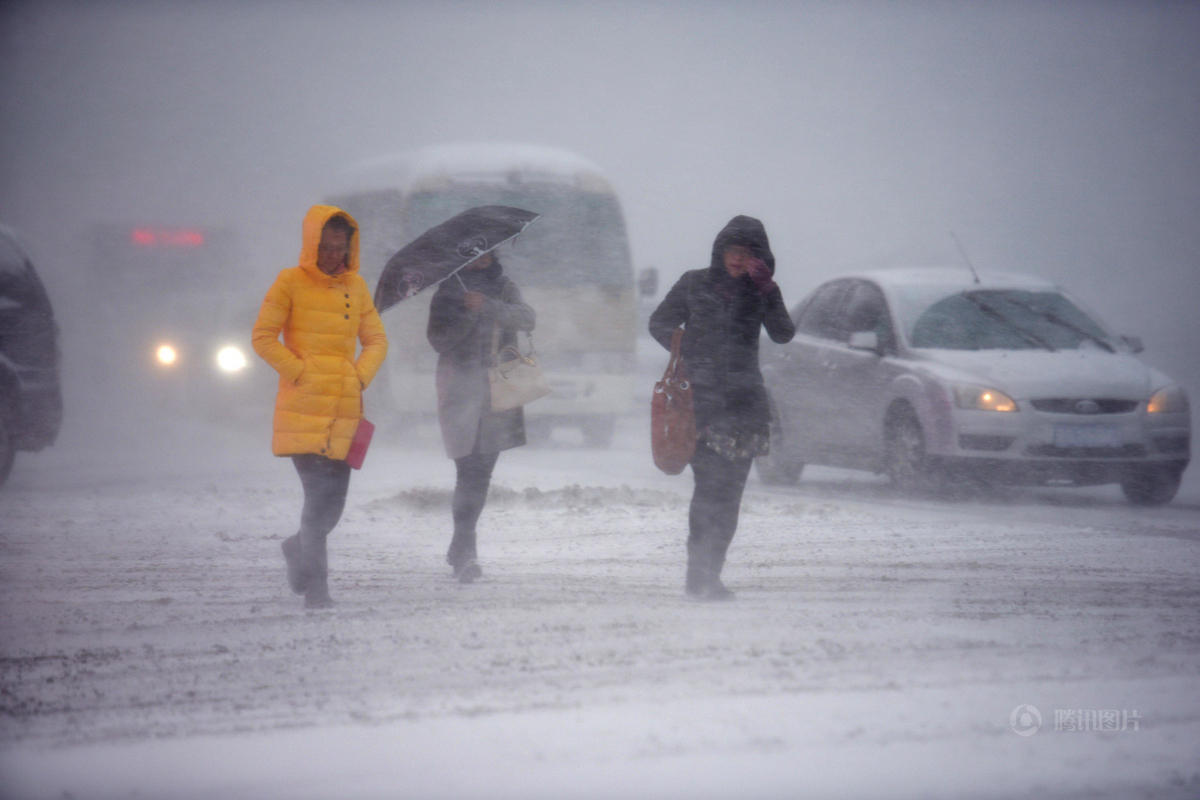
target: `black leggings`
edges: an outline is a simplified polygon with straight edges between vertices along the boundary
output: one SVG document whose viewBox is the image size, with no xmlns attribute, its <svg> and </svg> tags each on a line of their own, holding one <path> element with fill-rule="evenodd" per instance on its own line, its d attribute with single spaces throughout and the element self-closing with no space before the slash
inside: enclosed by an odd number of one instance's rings
<svg viewBox="0 0 1200 800">
<path fill-rule="evenodd" d="M 719 576 L 724 564 L 727 551 L 736 531 L 743 491 L 749 474 L 751 459 L 726 459 L 700 442 L 691 462 L 695 483 L 689 513 L 688 562 L 689 572 L 702 573 L 714 578 Z"/>
<path fill-rule="evenodd" d="M 476 524 L 485 504 L 492 474 L 500 452 L 484 453 L 475 452 L 455 460 L 456 472 L 456 482 L 452 502 L 452 511 L 454 530 L 452 541 L 447 554 L 447 562 L 453 565 L 476 558 Z"/>
<path fill-rule="evenodd" d="M 298 537 L 301 545 L 302 561 L 307 573 L 322 576 L 327 572 L 326 539 L 339 520 L 345 506 L 350 476 L 350 468 L 345 461 L 333 460 L 317 454 L 292 455 L 293 462 L 300 477 L 304 492 L 304 501 Z"/>
</svg>

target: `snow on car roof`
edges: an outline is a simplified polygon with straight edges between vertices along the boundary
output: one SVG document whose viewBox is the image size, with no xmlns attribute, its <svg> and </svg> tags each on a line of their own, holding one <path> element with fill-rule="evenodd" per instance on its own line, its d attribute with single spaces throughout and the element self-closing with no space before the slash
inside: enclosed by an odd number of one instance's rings
<svg viewBox="0 0 1200 800">
<path fill-rule="evenodd" d="M 379 189 L 397 189 L 403 192 L 426 180 L 447 179 L 493 179 L 515 175 L 524 180 L 536 180 L 586 185 L 597 191 L 608 191 L 608 184 L 601 169 L 594 163 L 572 152 L 557 148 L 518 143 L 483 142 L 442 144 L 401 153 L 380 156 L 355 163 L 343 170 L 335 179 L 335 190 L 340 192 Z"/>
<path fill-rule="evenodd" d="M 945 286 L 949 288 L 1001 288 L 1056 289 L 1057 285 L 1046 279 L 1027 274 L 992 271 L 980 271 L 978 283 L 970 270 L 964 267 L 907 267 L 864 271 L 853 276 L 875 281 L 884 287 L 897 288 L 908 286 Z"/>
</svg>

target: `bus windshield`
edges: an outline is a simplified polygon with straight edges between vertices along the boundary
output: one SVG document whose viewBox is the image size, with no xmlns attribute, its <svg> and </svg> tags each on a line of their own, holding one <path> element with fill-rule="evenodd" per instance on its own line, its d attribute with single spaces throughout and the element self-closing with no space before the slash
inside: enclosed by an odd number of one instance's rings
<svg viewBox="0 0 1200 800">
<path fill-rule="evenodd" d="M 408 239 L 470 207 L 481 205 L 509 205 L 543 214 L 515 240 L 501 249 L 500 256 L 505 266 L 522 286 L 553 287 L 594 286 L 623 289 L 632 287 L 633 275 L 621 213 L 615 196 L 584 191 L 568 186 L 549 184 L 510 184 L 462 183 L 439 189 L 418 191 L 409 196 L 407 213 Z"/>
</svg>

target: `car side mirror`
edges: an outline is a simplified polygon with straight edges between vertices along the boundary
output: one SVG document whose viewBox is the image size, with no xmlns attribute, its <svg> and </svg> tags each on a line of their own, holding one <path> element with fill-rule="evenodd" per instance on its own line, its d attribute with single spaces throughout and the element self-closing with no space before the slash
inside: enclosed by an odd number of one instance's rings
<svg viewBox="0 0 1200 800">
<path fill-rule="evenodd" d="M 851 334 L 849 338 L 848 344 L 851 349 L 869 351 L 877 354 L 881 354 L 878 334 L 874 331 L 858 331 Z"/>
<path fill-rule="evenodd" d="M 1137 336 L 1121 336 L 1121 341 L 1128 347 L 1131 352 L 1136 354 L 1144 351 L 1144 344 L 1141 338 Z"/>
</svg>

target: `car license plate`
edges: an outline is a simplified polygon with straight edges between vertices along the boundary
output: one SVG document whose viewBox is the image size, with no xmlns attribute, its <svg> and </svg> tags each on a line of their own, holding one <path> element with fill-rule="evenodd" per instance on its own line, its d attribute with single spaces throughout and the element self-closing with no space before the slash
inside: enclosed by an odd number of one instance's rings
<svg viewBox="0 0 1200 800">
<path fill-rule="evenodd" d="M 1121 441 L 1118 426 L 1110 424 L 1076 425 L 1060 424 L 1054 426 L 1054 446 L 1071 448 L 1080 447 L 1120 447 Z"/>
</svg>

